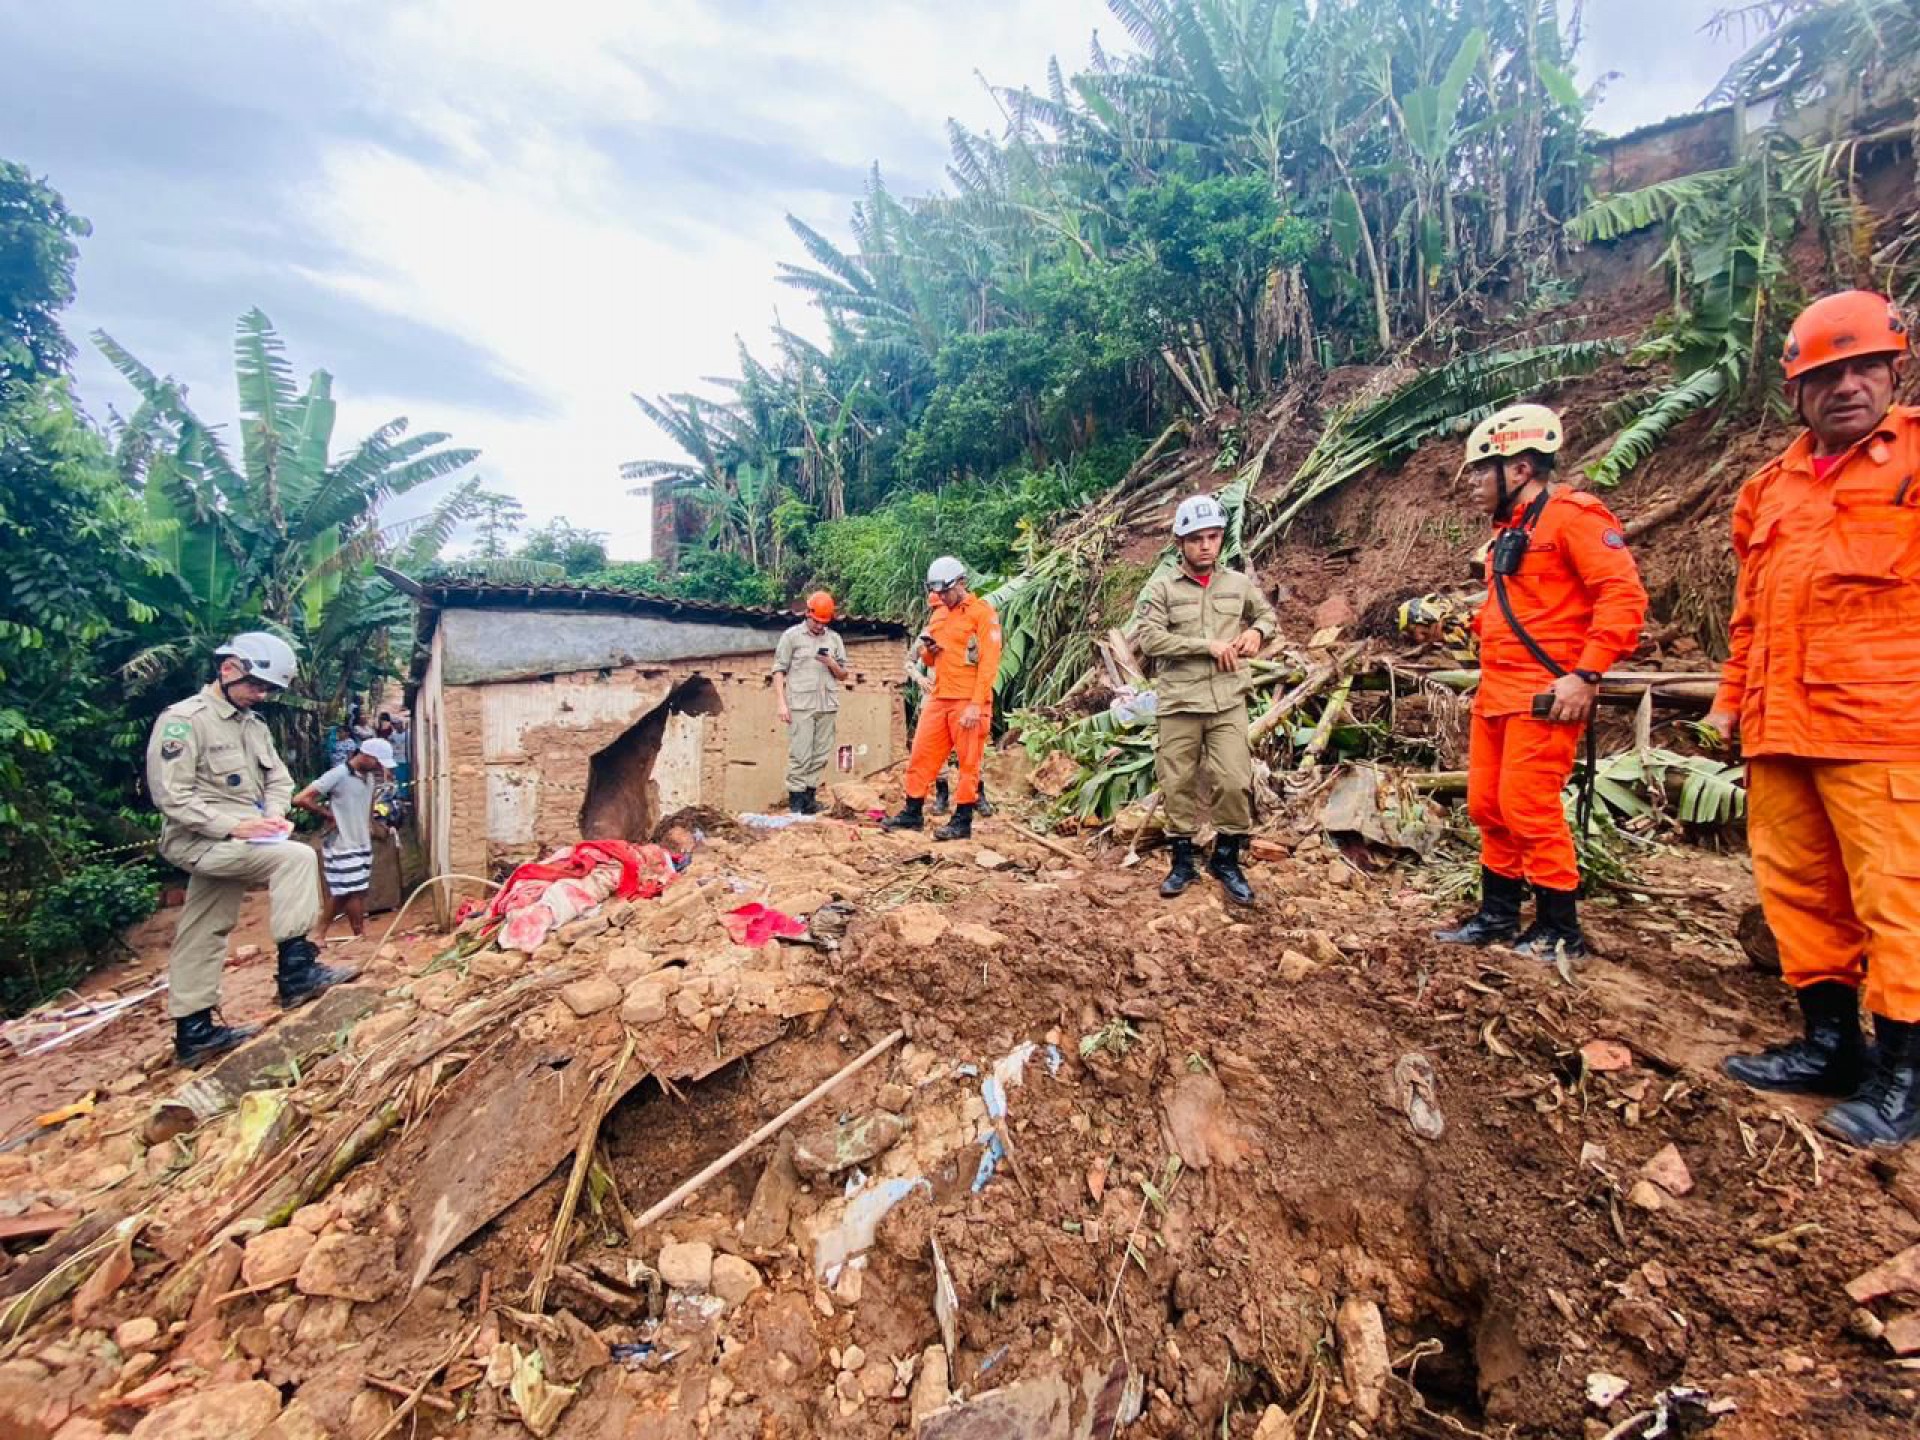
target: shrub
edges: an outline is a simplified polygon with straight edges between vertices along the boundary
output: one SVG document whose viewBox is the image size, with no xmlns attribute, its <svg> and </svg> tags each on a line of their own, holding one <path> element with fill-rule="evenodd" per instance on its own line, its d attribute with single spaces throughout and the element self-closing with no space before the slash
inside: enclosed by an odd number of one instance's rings
<svg viewBox="0 0 1920 1440">
<path fill-rule="evenodd" d="M 94 967 L 128 927 L 152 914 L 159 901 L 159 886 L 148 865 L 86 864 L 40 889 L 26 905 L 22 918 L 0 938 L 0 1003 L 10 1012 L 27 1007 Z"/>
</svg>

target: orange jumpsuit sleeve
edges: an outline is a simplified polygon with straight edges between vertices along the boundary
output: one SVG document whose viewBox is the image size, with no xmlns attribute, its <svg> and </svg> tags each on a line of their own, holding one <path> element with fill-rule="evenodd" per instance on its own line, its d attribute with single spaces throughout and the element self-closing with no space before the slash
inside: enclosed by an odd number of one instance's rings
<svg viewBox="0 0 1920 1440">
<path fill-rule="evenodd" d="M 1754 633 L 1753 597 L 1750 571 L 1746 562 L 1757 505 L 1757 485 L 1751 480 L 1742 489 L 1737 499 L 1732 522 L 1732 541 L 1738 569 L 1733 610 L 1728 627 L 1729 656 L 1723 666 L 1713 705 L 1715 712 L 1740 713 L 1745 698 L 1748 661 Z"/>
<path fill-rule="evenodd" d="M 978 663 L 972 703 L 984 707 L 992 705 L 1003 648 L 1002 630 L 997 611 L 983 599 L 978 602 L 976 625 Z"/>
<path fill-rule="evenodd" d="M 1618 522 L 1604 507 L 1581 508 L 1564 529 L 1570 565 L 1592 598 L 1592 621 L 1575 668 L 1604 673 L 1637 647 L 1649 599 Z"/>
</svg>

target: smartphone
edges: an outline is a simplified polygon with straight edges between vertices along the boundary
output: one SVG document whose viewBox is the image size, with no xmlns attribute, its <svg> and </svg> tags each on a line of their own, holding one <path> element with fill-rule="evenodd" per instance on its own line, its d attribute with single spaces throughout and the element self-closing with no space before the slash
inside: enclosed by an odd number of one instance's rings
<svg viewBox="0 0 1920 1440">
<path fill-rule="evenodd" d="M 828 657 L 830 654 L 830 650 L 825 647 L 817 648 L 816 654 L 821 657 Z"/>
<path fill-rule="evenodd" d="M 1550 693 L 1543 693 L 1532 696 L 1531 707 L 1531 715 L 1536 718 L 1550 718 L 1554 705 L 1554 696 Z"/>
</svg>

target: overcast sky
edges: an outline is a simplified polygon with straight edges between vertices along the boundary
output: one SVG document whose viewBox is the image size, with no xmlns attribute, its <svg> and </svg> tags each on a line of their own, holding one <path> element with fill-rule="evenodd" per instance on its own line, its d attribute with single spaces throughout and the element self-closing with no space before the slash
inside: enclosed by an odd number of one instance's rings
<svg viewBox="0 0 1920 1440">
<path fill-rule="evenodd" d="M 871 162 L 902 195 L 941 184 L 947 116 L 978 130 L 997 126 L 998 112 L 979 84 L 1041 83 L 1049 54 L 1076 69 L 1094 29 L 1116 51 L 1125 35 L 1099 0 L 197 0 L 187 5 L 138 0 L 0 0 L 0 153 L 44 174 L 95 227 L 81 254 L 78 300 L 67 318 L 88 408 L 128 407 L 129 391 L 83 337 L 100 326 L 157 370 L 186 380 L 203 419 L 232 417 L 232 321 L 258 304 L 283 332 L 297 371 L 331 370 L 341 404 L 337 448 L 396 414 L 484 451 L 476 472 L 519 497 L 536 523 L 557 515 L 608 533 L 616 557 L 645 555 L 646 511 L 617 474 L 621 460 L 674 453 L 627 397 L 696 386 L 700 376 L 735 372 L 734 335 L 761 349 L 775 312 L 802 329 L 802 296 L 773 282 L 776 261 L 802 258 L 782 219 L 790 211 L 838 238 Z M 1721 0 L 1588 0 L 1582 83 L 1616 70 L 1595 123 L 1616 133 L 1696 106 L 1736 48 L 1699 32 Z"/>
</svg>

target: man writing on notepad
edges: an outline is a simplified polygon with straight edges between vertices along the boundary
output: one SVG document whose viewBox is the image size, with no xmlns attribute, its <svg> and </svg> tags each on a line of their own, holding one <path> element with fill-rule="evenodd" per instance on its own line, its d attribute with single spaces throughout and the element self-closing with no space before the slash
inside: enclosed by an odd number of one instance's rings
<svg viewBox="0 0 1920 1440">
<path fill-rule="evenodd" d="M 259 1028 L 227 1026 L 215 1019 L 227 942 L 250 882 L 269 886 L 272 932 L 278 945 L 278 998 L 283 1009 L 300 1005 L 357 972 L 322 966 L 309 934 L 318 913 L 317 860 L 311 848 L 285 842 L 293 827 L 284 817 L 293 793 L 292 779 L 254 707 L 282 693 L 294 680 L 296 657 L 286 641 L 268 632 L 247 632 L 216 650 L 220 665 L 213 681 L 196 694 L 168 708 L 155 722 L 146 754 L 148 790 L 163 817 L 160 856 L 191 875 L 169 959 L 169 1012 L 176 1024 L 176 1058 L 192 1067 L 239 1045 Z"/>
</svg>

